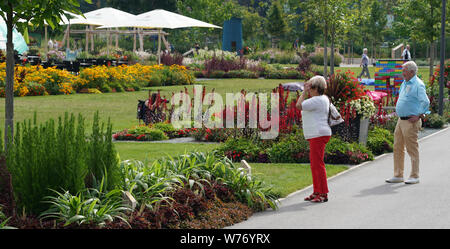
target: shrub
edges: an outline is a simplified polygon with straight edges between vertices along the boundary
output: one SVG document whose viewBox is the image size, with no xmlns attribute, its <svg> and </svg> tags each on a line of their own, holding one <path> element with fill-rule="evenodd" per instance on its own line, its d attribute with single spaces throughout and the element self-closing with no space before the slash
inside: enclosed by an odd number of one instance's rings
<svg viewBox="0 0 450 249">
<path fill-rule="evenodd" d="M 325 149 L 325 163 L 342 164 L 358 164 L 365 161 L 373 160 L 373 153 L 369 150 L 363 145 L 355 142 L 351 143 L 346 142 L 337 137 L 332 137 L 328 143 Z"/>
<path fill-rule="evenodd" d="M 319 65 L 323 65 L 324 63 L 324 53 L 317 53 L 313 55 L 312 54 L 311 59 L 313 64 Z M 342 61 L 342 59 L 339 55 L 335 53 L 334 56 L 334 66 L 339 66 Z M 328 57 L 328 66 L 332 65 L 331 64 L 330 57 L 330 52 L 327 53 L 329 53 L 327 59 Z"/>
<path fill-rule="evenodd" d="M 231 59 L 221 58 L 214 56 L 210 59 L 205 59 L 204 66 L 206 71 L 209 72 L 216 71 L 218 70 L 227 72 L 233 70 L 241 70 L 246 69 L 247 60 L 244 56 L 238 59 Z"/>
<path fill-rule="evenodd" d="M 260 148 L 251 140 L 246 138 L 230 138 L 217 150 L 223 155 L 224 155 L 231 160 L 236 162 L 244 159 L 248 161 L 255 161 L 258 157 L 260 152 Z"/>
<path fill-rule="evenodd" d="M 374 127 L 374 129 L 370 131 L 369 131 L 368 135 L 367 146 L 368 149 L 374 153 L 372 154 L 379 155 L 388 152 L 392 152 L 393 150 L 393 146 L 394 138 L 393 133 L 388 130 L 382 128 Z"/>
<path fill-rule="evenodd" d="M 273 145 L 268 151 L 269 158 L 272 163 L 304 163 L 309 162 L 309 143 L 304 137 L 302 132 L 299 132 L 294 135 L 290 135 L 280 140 L 280 142 Z"/>
<path fill-rule="evenodd" d="M 105 226 L 107 222 L 112 222 L 116 218 L 120 219 L 127 224 L 124 213 L 132 210 L 123 203 L 120 190 L 116 189 L 109 192 L 103 193 L 102 186 L 97 189 L 88 189 L 73 196 L 68 190 L 63 193 L 57 191 L 53 191 L 56 196 L 45 196 L 45 203 L 50 204 L 50 208 L 40 215 L 41 219 L 53 218 L 60 222 L 64 222 L 64 226 L 75 224 L 79 226 L 83 224 L 90 225 L 92 224 L 101 228 Z"/>
<path fill-rule="evenodd" d="M 36 114 L 33 121 L 27 120 L 22 123 L 17 123 L 12 143 L 8 146 L 9 150 L 6 156 L 8 169 L 11 173 L 15 198 L 18 207 L 32 213 L 38 213 L 49 207 L 41 202 L 43 197 L 51 194 L 50 189 L 58 190 L 63 189 L 75 194 L 87 187 L 93 186 L 96 181 L 105 177 L 105 189 L 110 189 L 117 184 L 118 158 L 111 140 L 111 124 L 108 123 L 106 133 L 99 126 L 98 113 L 94 116 L 93 133 L 88 140 L 85 131 L 84 118 L 79 114 L 77 121 L 73 114 L 66 113 L 64 118 L 60 117 L 56 123 L 52 118 L 41 125 L 36 124 Z"/>
<path fill-rule="evenodd" d="M 426 116 L 424 120 L 423 126 L 425 127 L 434 128 L 442 128 L 447 121 L 445 117 L 440 115 L 436 113 L 432 113 L 432 114 Z"/>
<path fill-rule="evenodd" d="M 183 60 L 183 56 L 181 54 L 177 53 L 172 54 L 168 53 L 163 53 L 161 56 L 161 62 L 163 65 L 170 66 L 175 64 L 178 65 L 182 65 Z"/>
<path fill-rule="evenodd" d="M 155 127 L 148 126 L 144 125 L 140 125 L 131 129 L 126 129 L 122 131 L 118 132 L 115 133 L 112 137 L 117 140 L 148 141 L 154 141 L 165 140 L 169 139 L 165 132 Z M 164 126 L 161 122 L 157 127 L 160 127 L 166 130 L 169 130 L 168 125 L 172 126 L 169 124 Z M 172 128 L 174 131 L 173 127 Z"/>
</svg>

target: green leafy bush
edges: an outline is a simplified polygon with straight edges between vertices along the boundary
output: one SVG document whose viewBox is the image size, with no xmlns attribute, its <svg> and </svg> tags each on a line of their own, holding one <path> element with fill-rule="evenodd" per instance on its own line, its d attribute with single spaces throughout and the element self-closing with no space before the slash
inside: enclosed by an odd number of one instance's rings
<svg viewBox="0 0 450 249">
<path fill-rule="evenodd" d="M 36 114 L 33 121 L 27 119 L 21 123 L 17 123 L 12 141 L 8 146 L 9 150 L 6 156 L 8 168 L 11 174 L 14 194 L 19 210 L 24 208 L 27 212 L 38 213 L 48 208 L 47 204 L 41 202 L 42 198 L 51 194 L 50 189 L 58 190 L 63 189 L 73 193 L 78 193 L 87 187 L 91 187 L 105 177 L 105 189 L 111 189 L 119 183 L 118 161 L 117 154 L 111 140 L 111 125 L 108 120 L 106 133 L 103 128 L 104 124 L 99 127 L 98 112 L 94 116 L 93 132 L 91 136 L 86 136 L 84 119 L 80 114 L 76 120 L 74 114 L 65 113 L 64 118 L 59 117 L 58 122 L 51 119 L 42 124 L 36 124 Z"/>
<path fill-rule="evenodd" d="M 425 117 L 423 126 L 425 127 L 434 128 L 442 128 L 447 121 L 445 117 L 440 115 L 436 113 L 431 113 L 433 114 L 428 115 Z"/>
<path fill-rule="evenodd" d="M 365 161 L 373 160 L 373 153 L 363 145 L 355 142 L 351 143 L 344 141 L 338 137 L 331 137 L 330 141 L 327 144 L 325 150 L 325 163 L 342 164 L 357 164 L 361 163 Z"/>
<path fill-rule="evenodd" d="M 68 190 L 63 193 L 57 191 L 53 191 L 56 196 L 46 196 L 44 202 L 48 203 L 51 205 L 49 209 L 40 215 L 41 219 L 45 219 L 52 218 L 64 223 L 64 226 L 75 224 L 79 226 L 83 224 L 92 225 L 92 224 L 101 228 L 105 226 L 107 222 L 113 222 L 113 220 L 117 218 L 128 224 L 125 213 L 132 210 L 124 204 L 121 197 L 121 191 L 117 189 L 107 192 L 103 192 L 102 184 L 100 184 L 99 188 L 86 189 L 86 190 L 75 195 L 72 195 Z"/>
<path fill-rule="evenodd" d="M 374 128 L 374 129 L 368 132 L 367 147 L 368 149 L 374 153 L 372 154 L 379 155 L 388 152 L 392 152 L 393 150 L 394 137 L 393 133 L 386 129 L 375 127 Z"/>
<path fill-rule="evenodd" d="M 243 138 L 230 138 L 217 150 L 223 155 L 224 155 L 233 161 L 239 161 L 243 159 L 250 161 L 255 161 L 260 153 L 260 149 L 251 139 Z"/>
<path fill-rule="evenodd" d="M 317 53 L 313 55 L 312 54 L 311 59 L 313 64 L 319 65 L 323 65 L 324 63 L 324 53 Z M 334 55 L 334 64 L 335 66 L 339 66 L 342 60 L 342 59 L 336 52 Z M 328 52 L 328 64 L 330 67 L 330 55 L 331 55 L 329 51 Z"/>
<path fill-rule="evenodd" d="M 304 137 L 301 131 L 293 135 L 287 136 L 279 142 L 274 144 L 268 151 L 269 158 L 271 162 L 276 163 L 304 163 L 309 162 L 309 145 L 308 141 Z"/>
</svg>

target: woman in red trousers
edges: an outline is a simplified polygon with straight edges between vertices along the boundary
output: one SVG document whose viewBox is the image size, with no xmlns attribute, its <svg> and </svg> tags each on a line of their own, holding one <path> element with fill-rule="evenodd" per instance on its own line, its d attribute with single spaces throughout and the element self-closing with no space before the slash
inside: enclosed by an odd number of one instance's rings
<svg viewBox="0 0 450 249">
<path fill-rule="evenodd" d="M 299 98 L 296 107 L 302 111 L 302 119 L 303 131 L 305 138 L 309 141 L 310 149 L 310 160 L 313 182 L 313 193 L 304 199 L 308 201 L 319 203 L 328 201 L 328 189 L 326 172 L 324 158 L 325 147 L 330 139 L 332 133 L 328 121 L 328 115 L 330 104 L 329 98 L 324 93 L 327 86 L 325 78 L 321 76 L 315 76 L 305 83 L 303 94 Z M 307 100 L 305 95 L 310 95 Z"/>
</svg>

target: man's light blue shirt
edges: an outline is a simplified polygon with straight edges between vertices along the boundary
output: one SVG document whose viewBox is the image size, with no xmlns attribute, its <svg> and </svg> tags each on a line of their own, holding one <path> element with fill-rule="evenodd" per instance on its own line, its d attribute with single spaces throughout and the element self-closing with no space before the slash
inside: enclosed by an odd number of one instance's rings
<svg viewBox="0 0 450 249">
<path fill-rule="evenodd" d="M 408 81 L 404 81 L 401 85 L 399 91 L 399 97 L 397 101 L 396 108 L 396 112 L 399 117 L 407 117 L 415 115 L 416 116 L 423 114 L 429 114 L 429 104 L 430 104 L 423 81 L 416 76 L 414 76 Z"/>
</svg>

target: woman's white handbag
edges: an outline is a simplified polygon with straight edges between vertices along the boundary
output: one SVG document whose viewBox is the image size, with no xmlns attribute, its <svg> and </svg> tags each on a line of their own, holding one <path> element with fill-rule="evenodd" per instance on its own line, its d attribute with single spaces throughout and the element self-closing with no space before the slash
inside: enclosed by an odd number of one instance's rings
<svg viewBox="0 0 450 249">
<path fill-rule="evenodd" d="M 344 122 L 341 115 L 340 114 L 337 110 L 335 106 L 330 102 L 330 105 L 328 119 L 328 123 L 330 127 L 337 125 L 343 122 Z"/>
</svg>

